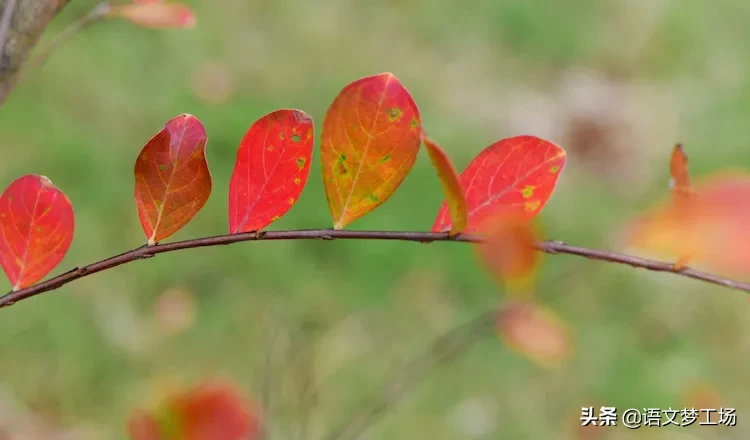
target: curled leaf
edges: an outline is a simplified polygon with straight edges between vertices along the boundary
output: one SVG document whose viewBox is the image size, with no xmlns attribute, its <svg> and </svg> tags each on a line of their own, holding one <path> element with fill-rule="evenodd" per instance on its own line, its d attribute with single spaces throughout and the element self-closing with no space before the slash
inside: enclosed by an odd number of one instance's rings
<svg viewBox="0 0 750 440">
<path fill-rule="evenodd" d="M 534 218 L 549 200 L 557 184 L 558 179 L 566 163 L 566 153 L 562 148 L 548 141 L 532 136 L 518 136 L 502 140 L 488 147 L 472 160 L 458 178 L 465 195 L 468 212 L 468 225 L 464 233 L 478 232 L 486 219 L 502 207 L 508 212 L 526 219 Z M 448 207 L 445 202 L 439 210 L 432 231 L 437 232 L 450 231 L 452 224 Z"/>
<path fill-rule="evenodd" d="M 529 302 L 514 302 L 506 305 L 500 312 L 497 323 L 497 327 L 500 337 L 510 348 L 541 366 L 548 367 L 554 367 L 559 365 L 567 359 L 571 350 L 570 338 L 568 329 L 564 322 L 551 311 Z"/>
<path fill-rule="evenodd" d="M 106 17 L 111 18 L 119 18 L 127 20 L 137 25 L 147 28 L 155 29 L 178 28 L 191 28 L 195 26 L 196 20 L 194 12 L 190 6 L 180 3 L 152 1 L 142 1 L 144 0 L 131 3 L 111 5 L 107 10 Z"/>
<path fill-rule="evenodd" d="M 681 204 L 675 204 L 673 199 L 663 202 L 633 221 L 625 228 L 624 240 L 627 245 L 660 258 L 677 260 L 683 266 L 689 260 L 706 269 L 723 275 L 746 278 L 750 273 L 750 248 L 746 245 L 750 240 L 750 230 L 747 226 L 750 222 L 750 173 L 731 173 L 714 176 L 698 182 L 691 187 L 689 199 Z"/>
<path fill-rule="evenodd" d="M 342 90 L 329 108 L 322 125 L 321 160 L 324 186 L 335 229 L 341 229 L 379 206 L 393 194 L 413 167 L 420 146 L 421 122 L 419 111 L 410 94 L 392 73 L 383 74 L 362 78 L 351 83 Z"/>
<path fill-rule="evenodd" d="M 143 411 L 136 411 L 129 420 L 128 428 L 131 440 L 156 440 L 169 439 L 192 440 L 251 440 L 257 438 L 260 432 L 260 422 L 253 406 L 239 395 L 234 386 L 223 382 L 206 382 L 195 387 L 169 396 L 154 413 Z"/>
<path fill-rule="evenodd" d="M 205 129 L 200 121 L 192 115 L 183 114 L 168 121 L 164 128 L 145 145 L 138 157 L 134 168 L 135 178 L 135 196 L 141 223 L 150 246 L 170 236 L 186 225 L 205 204 L 212 190 L 212 181 L 205 155 L 205 148 L 207 140 Z"/>
<path fill-rule="evenodd" d="M 507 293 L 514 296 L 533 294 L 533 284 L 541 257 L 534 247 L 538 239 L 538 233 L 529 221 L 517 215 L 500 210 L 486 221 L 481 229 L 487 234 L 486 242 L 475 245 L 479 257 L 490 272 L 496 277 L 498 281 L 506 285 Z"/>
<path fill-rule="evenodd" d="M 313 146 L 313 121 L 307 114 L 299 110 L 285 110 L 276 111 L 261 118 L 253 124 L 242 139 L 237 155 L 237 159 L 230 183 L 229 198 L 229 214 L 230 232 L 234 233 L 260 230 L 285 214 L 299 198 L 308 180 Z"/>
<path fill-rule="evenodd" d="M 452 225 L 451 224 L 450 235 L 454 235 L 462 233 L 465 229 L 467 225 L 467 207 L 464 195 L 458 179 L 458 175 L 451 160 L 440 146 L 429 138 L 425 136 L 423 140 L 432 163 L 440 180 L 442 188 L 446 198 L 446 203 L 448 207 Z"/>
<path fill-rule="evenodd" d="M 0 263 L 15 291 L 31 286 L 43 278 L 63 259 L 71 244 L 74 232 L 74 212 L 69 200 L 47 177 L 30 174 L 17 179 L 0 195 Z"/>
</svg>

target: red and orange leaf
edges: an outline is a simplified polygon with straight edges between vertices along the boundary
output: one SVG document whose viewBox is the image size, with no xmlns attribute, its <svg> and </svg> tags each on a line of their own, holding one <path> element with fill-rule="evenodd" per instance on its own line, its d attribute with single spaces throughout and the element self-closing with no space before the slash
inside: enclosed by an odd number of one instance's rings
<svg viewBox="0 0 750 440">
<path fill-rule="evenodd" d="M 661 258 L 678 260 L 681 267 L 691 261 L 704 268 L 723 275 L 745 278 L 750 277 L 750 249 L 747 245 L 750 239 L 750 191 L 750 173 L 732 173 L 718 175 L 699 182 L 692 186 L 689 199 L 683 204 L 675 204 L 672 199 L 662 202 L 653 209 L 636 219 L 625 228 L 624 239 L 626 244 L 652 256 Z"/>
<path fill-rule="evenodd" d="M 170 396 L 153 415 L 139 410 L 130 419 L 128 425 L 131 440 L 157 440 L 168 439 L 191 440 L 251 440 L 259 437 L 261 424 L 254 406 L 240 396 L 233 385 L 221 382 L 207 382 L 196 387 Z"/>
<path fill-rule="evenodd" d="M 68 199 L 46 176 L 26 175 L 15 180 L 0 196 L 0 263 L 15 291 L 31 286 L 43 278 L 63 259 L 71 244 L 74 232 L 74 212 Z"/>
<path fill-rule="evenodd" d="M 131 3 L 111 5 L 107 10 L 106 18 L 119 18 L 127 20 L 137 25 L 147 28 L 157 29 L 176 28 L 191 28 L 195 26 L 196 20 L 194 12 L 190 6 L 180 3 L 153 1 L 135 1 Z"/>
<path fill-rule="evenodd" d="M 492 216 L 480 227 L 487 235 L 485 242 L 475 245 L 479 257 L 491 274 L 506 286 L 507 294 L 511 296 L 528 296 L 533 293 L 534 281 L 541 258 L 541 254 L 534 247 L 538 239 L 538 232 L 531 223 L 518 215 L 510 214 L 501 209 L 498 213 Z"/>
<path fill-rule="evenodd" d="M 212 190 L 212 182 L 205 154 L 205 149 L 207 140 L 205 128 L 198 119 L 191 115 L 183 114 L 168 121 L 164 128 L 149 141 L 142 150 L 135 164 L 135 195 L 140 220 L 150 246 L 170 236 L 186 225 L 205 204 Z"/>
<path fill-rule="evenodd" d="M 231 233 L 258 231 L 284 215 L 300 197 L 308 179 L 312 154 L 314 129 L 312 119 L 305 113 L 299 110 L 281 109 L 266 115 L 253 124 L 242 139 L 237 155 L 237 159 L 230 183 L 229 198 L 229 220 Z"/>
<path fill-rule="evenodd" d="M 421 123 L 419 111 L 410 94 L 392 73 L 383 74 L 362 78 L 347 85 L 338 95 L 328 110 L 322 126 L 321 159 L 324 186 L 335 229 L 341 229 L 379 206 L 392 195 L 412 169 L 420 147 Z"/>
<path fill-rule="evenodd" d="M 549 200 L 557 184 L 558 179 L 566 163 L 566 153 L 562 148 L 550 142 L 534 136 L 518 136 L 502 140 L 488 147 L 472 160 L 458 178 L 464 193 L 468 209 L 468 225 L 464 233 L 478 232 L 486 219 L 502 207 L 509 213 L 528 219 L 535 217 Z M 444 203 L 440 209 L 433 227 L 433 232 L 448 232 L 452 227 L 448 206 Z"/>
<path fill-rule="evenodd" d="M 673 191 L 674 199 L 675 203 L 684 203 L 685 198 L 689 197 L 690 187 L 690 180 L 688 168 L 688 159 L 681 144 L 676 144 L 673 151 L 670 163 L 671 186 Z"/>
<path fill-rule="evenodd" d="M 465 229 L 468 221 L 468 217 L 466 201 L 458 179 L 458 175 L 452 162 L 445 152 L 433 141 L 429 138 L 425 136 L 423 140 L 432 163 L 440 180 L 443 191 L 445 195 L 448 208 L 452 224 L 450 231 L 451 236 L 462 233 Z"/>
<path fill-rule="evenodd" d="M 571 344 L 569 332 L 566 324 L 550 310 L 528 302 L 514 302 L 506 305 L 500 312 L 497 323 L 497 328 L 501 340 L 510 348 L 541 366 L 548 367 L 560 366 L 567 359 L 571 351 Z"/>
</svg>

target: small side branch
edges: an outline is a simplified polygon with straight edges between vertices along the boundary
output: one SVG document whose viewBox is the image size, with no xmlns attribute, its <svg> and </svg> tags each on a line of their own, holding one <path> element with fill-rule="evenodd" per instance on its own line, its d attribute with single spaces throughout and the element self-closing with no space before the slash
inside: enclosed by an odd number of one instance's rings
<svg viewBox="0 0 750 440">
<path fill-rule="evenodd" d="M 159 254 L 186 249 L 215 246 L 251 241 L 319 239 L 330 240 L 395 240 L 419 243 L 442 242 L 481 243 L 484 238 L 474 235 L 460 235 L 450 238 L 447 233 L 396 231 L 364 231 L 321 229 L 298 230 L 251 232 L 200 238 L 151 246 L 143 246 L 113 257 L 81 267 L 35 285 L 0 296 L 0 307 L 10 306 L 15 303 L 58 288 L 75 280 L 134 261 L 151 257 Z M 647 259 L 625 254 L 574 246 L 558 241 L 544 241 L 536 244 L 536 249 L 549 254 L 565 254 L 655 271 L 666 272 L 750 293 L 750 284 L 689 268 L 675 268 L 675 263 Z"/>
</svg>

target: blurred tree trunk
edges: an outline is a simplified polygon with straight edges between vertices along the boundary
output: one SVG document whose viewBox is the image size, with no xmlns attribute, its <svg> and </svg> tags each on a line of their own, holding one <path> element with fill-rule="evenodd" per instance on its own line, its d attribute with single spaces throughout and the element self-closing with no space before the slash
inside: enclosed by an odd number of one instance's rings
<svg viewBox="0 0 750 440">
<path fill-rule="evenodd" d="M 0 0 L 0 105 L 1 107 L 18 81 L 20 71 L 29 54 L 50 22 L 70 0 Z"/>
</svg>

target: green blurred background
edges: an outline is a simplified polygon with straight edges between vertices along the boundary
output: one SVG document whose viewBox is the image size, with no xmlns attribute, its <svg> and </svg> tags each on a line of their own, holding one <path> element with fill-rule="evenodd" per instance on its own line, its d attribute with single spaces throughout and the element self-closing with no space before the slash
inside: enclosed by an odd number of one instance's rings
<svg viewBox="0 0 750 440">
<path fill-rule="evenodd" d="M 392 71 L 415 96 L 427 130 L 462 169 L 482 148 L 503 137 L 531 133 L 561 144 L 569 153 L 568 165 L 553 198 L 538 218 L 547 237 L 585 246 L 612 248 L 622 223 L 667 193 L 668 158 L 674 141 L 685 143 L 694 177 L 750 163 L 750 32 L 750 2 L 743 0 L 534 0 L 446 2 L 423 0 L 192 1 L 199 23 L 194 30 L 148 31 L 124 22 L 97 23 L 56 51 L 42 68 L 29 73 L 0 111 L 0 187 L 27 173 L 45 174 L 71 198 L 78 224 L 73 244 L 58 273 L 144 244 L 133 197 L 133 163 L 144 143 L 175 115 L 189 112 L 204 122 L 209 135 L 207 153 L 215 184 L 207 206 L 173 240 L 227 233 L 227 189 L 239 140 L 253 121 L 279 107 L 301 108 L 314 118 L 318 132 L 328 105 L 346 83 L 363 76 Z M 131 410 L 150 405 L 165 386 L 219 376 L 235 381 L 258 403 L 269 393 L 272 438 L 293 439 L 305 419 L 312 439 L 336 425 L 392 371 L 400 368 L 439 334 L 501 303 L 504 294 L 478 264 L 469 245 L 294 241 L 249 243 L 166 254 L 101 273 L 0 311 L 0 439 L 122 439 Z M 542 369 L 489 336 L 456 362 L 436 370 L 368 432 L 367 439 L 681 439 L 748 438 L 748 387 L 747 298 L 743 294 L 676 277 L 562 256 L 545 258 L 537 297 L 571 326 L 575 352 L 559 369 Z M 702 404 L 706 407 L 736 407 L 739 421 L 734 428 L 700 427 L 580 430 L 581 406 L 681 408 Z M 428 230 L 443 194 L 423 151 L 410 175 L 390 201 L 350 227 L 357 229 Z M 270 229 L 330 227 L 316 153 L 309 183 L 298 204 Z M 43 43 L 95 5 L 91 0 L 73 0 L 45 35 Z M 313 404 L 300 401 L 300 390 L 312 381 L 322 388 Z"/>
</svg>

